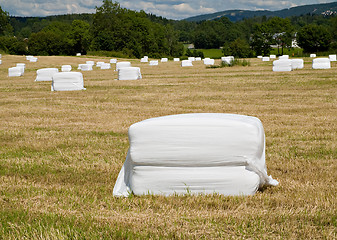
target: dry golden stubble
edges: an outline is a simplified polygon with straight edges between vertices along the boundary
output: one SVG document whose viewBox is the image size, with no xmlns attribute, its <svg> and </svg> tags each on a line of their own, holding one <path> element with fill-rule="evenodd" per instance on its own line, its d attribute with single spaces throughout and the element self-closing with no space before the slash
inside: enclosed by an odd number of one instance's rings
<svg viewBox="0 0 337 240">
<path fill-rule="evenodd" d="M 335 78 L 336 64 L 329 70 L 312 70 L 309 59 L 305 60 L 305 68 L 287 73 L 272 72 L 272 64 L 251 59 L 251 67 L 240 67 L 208 69 L 200 62 L 195 62 L 192 68 L 183 68 L 176 62 L 161 63 L 157 66 L 150 66 L 137 60 L 131 60 L 133 66 L 140 66 L 143 79 L 138 81 L 118 81 L 115 70 L 101 70 L 95 67 L 93 71 L 83 72 L 86 91 L 64 92 L 50 92 L 50 82 L 34 82 L 37 69 L 45 67 L 60 67 L 64 64 L 70 64 L 76 72 L 77 65 L 88 60 L 109 62 L 109 58 L 86 57 L 39 57 L 38 63 L 28 63 L 23 56 L 4 55 L 0 67 L 0 115 L 1 119 L 0 126 L 0 183 L 2 214 L 7 216 L 21 209 L 27 211 L 28 219 L 23 221 L 7 218 L 19 230 L 6 232 L 6 237 L 23 238 L 31 231 L 31 235 L 58 236 L 70 231 L 75 236 L 91 238 L 105 226 L 109 229 L 129 229 L 150 238 L 286 238 L 333 239 L 336 235 L 336 153 L 337 87 Z M 115 179 L 125 159 L 128 146 L 127 131 L 131 124 L 152 117 L 191 112 L 218 112 L 243 114 L 259 117 L 264 125 L 266 136 L 266 152 L 268 173 L 281 182 L 279 187 L 266 189 L 250 197 L 196 196 L 175 196 L 171 197 L 151 196 L 124 198 L 113 198 L 112 191 Z M 55 222 L 46 220 L 48 214 L 76 220 L 77 228 L 70 230 L 65 226 L 57 226 Z M 24 77 L 7 77 L 7 69 L 19 62 L 27 63 Z M 42 220 L 37 232 L 30 230 L 35 218 Z M 86 218 L 91 220 L 90 231 L 84 231 Z"/>
</svg>

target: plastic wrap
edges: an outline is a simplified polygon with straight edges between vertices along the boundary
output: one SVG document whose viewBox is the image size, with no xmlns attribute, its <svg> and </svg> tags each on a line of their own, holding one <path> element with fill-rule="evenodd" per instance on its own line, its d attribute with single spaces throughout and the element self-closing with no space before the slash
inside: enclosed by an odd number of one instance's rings
<svg viewBox="0 0 337 240">
<path fill-rule="evenodd" d="M 37 73 L 37 75 L 35 81 L 52 81 L 52 78 L 54 74 L 59 72 L 57 68 L 44 68 L 42 69 L 38 69 L 36 73 Z"/>
<path fill-rule="evenodd" d="M 70 72 L 72 69 L 71 65 L 62 65 L 61 67 L 61 71 L 64 72 Z"/>
<path fill-rule="evenodd" d="M 279 56 L 280 61 L 281 60 L 284 60 L 289 59 L 289 55 L 281 55 L 283 56 Z"/>
<path fill-rule="evenodd" d="M 170 195 L 178 193 L 218 193 L 226 195 L 250 195 L 255 193 L 259 187 L 266 185 L 275 185 L 279 183 L 267 175 L 265 160 L 265 140 L 263 127 L 258 118 L 240 115 L 215 113 L 201 113 L 199 114 L 186 114 L 167 116 L 145 120 L 132 125 L 129 129 L 129 138 L 130 146 L 126 160 L 118 176 L 113 192 L 114 196 L 127 196 L 132 192 L 137 195 L 150 194 Z"/>
<path fill-rule="evenodd" d="M 79 64 L 78 67 L 79 70 L 86 71 L 92 71 L 93 69 L 93 65 L 91 64 Z"/>
<path fill-rule="evenodd" d="M 117 72 L 120 68 L 131 67 L 131 62 L 117 62 L 116 65 L 116 70 Z"/>
<path fill-rule="evenodd" d="M 52 83 L 51 90 L 54 91 L 68 91 L 81 90 L 85 90 L 84 86 L 83 77 L 82 73 L 78 72 L 58 72 L 60 73 L 55 73 L 52 78 Z"/>
<path fill-rule="evenodd" d="M 181 62 L 181 66 L 184 67 L 186 67 L 193 66 L 192 61 L 188 60 L 182 60 Z"/>
<path fill-rule="evenodd" d="M 204 60 L 203 58 L 203 63 L 206 65 L 214 65 L 214 61 L 215 63 L 214 59 L 206 58 Z"/>
<path fill-rule="evenodd" d="M 37 62 L 38 58 L 36 57 L 32 57 L 32 59 L 31 57 L 29 61 L 32 62 Z"/>
<path fill-rule="evenodd" d="M 111 64 L 109 63 L 102 63 L 100 66 L 100 67 L 102 70 L 106 69 L 110 69 L 111 68 Z"/>
<path fill-rule="evenodd" d="M 277 60 L 273 61 L 273 71 L 278 72 L 287 71 L 291 71 L 292 69 L 292 63 L 290 59 L 279 59 L 281 60 Z"/>
<path fill-rule="evenodd" d="M 139 67 L 123 67 L 125 68 L 120 68 L 118 71 L 118 80 L 137 80 L 142 78 L 141 72 Z"/>
<path fill-rule="evenodd" d="M 332 54 L 334 55 L 329 55 L 329 60 L 332 61 L 337 61 L 337 59 L 336 54 Z"/>
<path fill-rule="evenodd" d="M 312 64 L 312 68 L 315 69 L 329 69 L 331 68 L 331 64 L 329 58 L 315 58 L 314 60 L 313 58 Z"/>
<path fill-rule="evenodd" d="M 157 66 L 158 64 L 158 60 L 151 60 L 149 63 L 150 66 Z"/>
<path fill-rule="evenodd" d="M 17 76 L 21 76 L 23 75 L 22 68 L 20 67 L 12 67 L 8 69 L 8 76 L 10 77 Z"/>
<path fill-rule="evenodd" d="M 304 67 L 304 63 L 303 59 L 291 59 L 291 63 L 292 69 L 303 69 Z"/>
<path fill-rule="evenodd" d="M 227 56 L 225 57 L 221 57 L 222 62 L 227 63 L 225 64 L 230 64 L 234 61 L 234 57 L 232 56 Z"/>
</svg>

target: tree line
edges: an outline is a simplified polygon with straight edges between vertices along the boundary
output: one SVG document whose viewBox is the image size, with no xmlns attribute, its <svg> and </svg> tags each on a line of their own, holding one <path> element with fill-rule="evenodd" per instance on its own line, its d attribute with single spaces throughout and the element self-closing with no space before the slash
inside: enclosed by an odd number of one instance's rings
<svg viewBox="0 0 337 240">
<path fill-rule="evenodd" d="M 269 55 L 273 46 L 278 46 L 278 54 L 283 54 L 283 49 L 292 47 L 292 42 L 295 38 L 299 46 L 306 52 L 320 52 L 329 51 L 333 52 L 337 50 L 337 16 L 309 15 L 288 18 L 272 17 L 255 17 L 234 22 L 225 17 L 210 21 L 192 22 L 171 20 L 141 11 L 133 11 L 121 7 L 119 3 L 111 0 L 103 0 L 103 4 L 96 8 L 96 14 L 71 14 L 41 18 L 35 17 L 26 18 L 12 17 L 0 8 L 0 50 L 12 54 L 53 55 L 73 55 L 77 53 L 85 54 L 90 51 L 118 56 L 141 58 L 144 54 L 154 58 L 167 57 L 179 57 L 183 55 L 200 55 L 199 51 L 185 51 L 182 43 L 193 43 L 196 49 L 222 48 L 224 55 L 233 55 L 237 57 L 252 57 L 258 55 Z"/>
</svg>

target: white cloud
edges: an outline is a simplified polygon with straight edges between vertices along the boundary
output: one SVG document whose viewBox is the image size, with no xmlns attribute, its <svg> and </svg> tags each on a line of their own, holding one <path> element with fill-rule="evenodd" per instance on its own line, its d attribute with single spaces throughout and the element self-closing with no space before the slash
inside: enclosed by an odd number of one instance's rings
<svg viewBox="0 0 337 240">
<path fill-rule="evenodd" d="M 190 5 L 185 3 L 182 3 L 178 5 L 173 5 L 173 9 L 180 12 L 194 13 L 196 12 L 195 9 L 193 9 Z"/>
<path fill-rule="evenodd" d="M 119 1 L 122 7 L 134 10 L 143 10 L 146 12 L 172 19 L 180 19 L 192 16 L 220 11 L 237 9 L 248 10 L 278 10 L 292 7 L 300 5 L 322 3 L 334 2 L 334 0 L 282 0 L 280 1 L 274 0 L 195 0 L 129 0 L 125 1 Z M 102 0 L 0 0 L 0 6 L 6 11 L 15 16 L 39 16 L 54 15 L 72 13 L 94 13 L 96 6 L 101 6 L 103 2 Z"/>
</svg>

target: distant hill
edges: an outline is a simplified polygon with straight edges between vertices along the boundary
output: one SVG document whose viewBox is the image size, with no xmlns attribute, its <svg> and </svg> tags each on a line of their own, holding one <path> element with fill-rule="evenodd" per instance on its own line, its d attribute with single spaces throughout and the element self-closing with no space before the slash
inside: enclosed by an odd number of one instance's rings
<svg viewBox="0 0 337 240">
<path fill-rule="evenodd" d="M 217 19 L 223 17 L 228 17 L 231 21 L 235 22 L 244 19 L 261 16 L 265 16 L 269 17 L 276 16 L 284 18 L 294 16 L 298 16 L 310 14 L 321 14 L 327 16 L 337 14 L 337 1 L 332 3 L 307 5 L 290 8 L 276 11 L 266 11 L 268 10 L 260 11 L 236 10 L 230 10 L 218 12 L 210 14 L 200 15 L 184 19 L 184 20 L 188 21 L 199 22 L 197 21 L 212 20 Z"/>
</svg>

